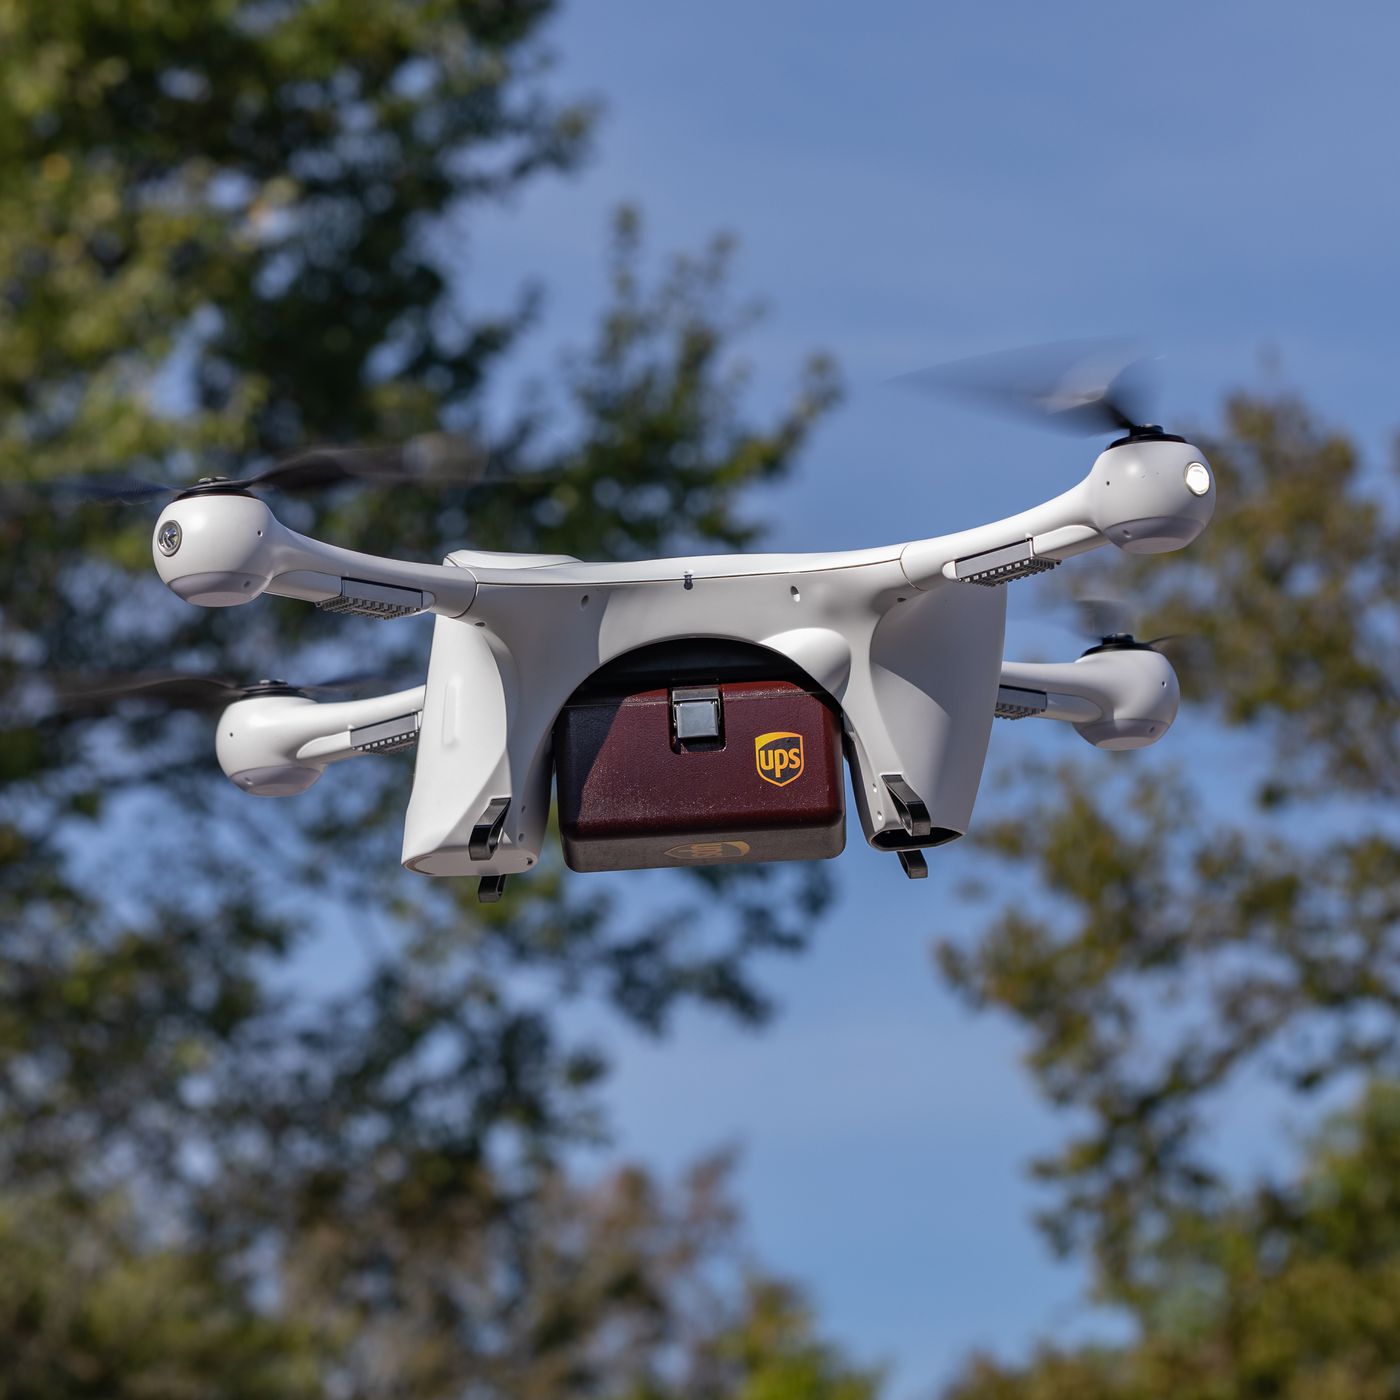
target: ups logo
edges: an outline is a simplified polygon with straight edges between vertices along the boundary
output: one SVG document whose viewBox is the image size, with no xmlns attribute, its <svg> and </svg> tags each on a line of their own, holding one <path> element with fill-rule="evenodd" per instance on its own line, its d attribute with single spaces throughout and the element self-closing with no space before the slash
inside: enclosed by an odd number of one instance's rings
<svg viewBox="0 0 1400 1400">
<path fill-rule="evenodd" d="M 751 847 L 747 842 L 735 840 L 719 840 L 717 841 L 701 841 L 679 845 L 668 849 L 663 853 L 672 859 L 708 862 L 730 859 L 740 859 L 749 854 Z"/>
<path fill-rule="evenodd" d="M 791 732 L 772 732 L 758 736 L 755 740 L 756 765 L 759 776 L 765 781 L 777 786 L 785 786 L 800 777 L 804 769 L 804 751 L 802 735 Z"/>
</svg>

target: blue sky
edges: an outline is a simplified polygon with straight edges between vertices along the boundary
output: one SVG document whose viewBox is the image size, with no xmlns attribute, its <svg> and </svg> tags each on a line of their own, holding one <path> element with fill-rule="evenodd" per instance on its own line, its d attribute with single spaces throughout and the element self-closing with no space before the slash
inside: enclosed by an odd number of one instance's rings
<svg viewBox="0 0 1400 1400">
<path fill-rule="evenodd" d="M 756 410 L 778 403 L 806 349 L 829 349 L 840 361 L 849 393 L 790 481 L 759 503 L 778 548 L 853 547 L 956 528 L 1056 493 L 1084 474 L 1096 447 L 976 418 L 886 387 L 889 376 L 953 356 L 1080 335 L 1135 333 L 1163 353 L 1161 413 L 1169 427 L 1213 420 L 1223 390 L 1273 377 L 1292 384 L 1382 460 L 1396 422 L 1395 317 L 1400 304 L 1400 181 L 1396 181 L 1394 55 L 1400 51 L 1400 9 L 1385 5 L 996 3 L 981 5 L 574 1 L 553 28 L 558 88 L 606 99 L 596 159 L 577 179 L 545 185 L 474 226 L 467 249 L 475 297 L 540 276 L 549 290 L 547 325 L 517 373 L 548 372 L 556 346 L 585 335 L 600 299 L 606 215 L 621 200 L 640 205 L 653 251 L 693 248 L 719 228 L 739 235 L 738 288 L 768 301 L 772 314 L 749 340 Z M 662 1045 L 606 1031 L 619 1068 L 610 1090 L 621 1148 L 671 1167 L 722 1141 L 742 1144 L 741 1193 L 759 1256 L 809 1287 L 832 1334 L 865 1358 L 893 1361 L 896 1396 L 943 1379 L 970 1346 L 1020 1352 L 1035 1335 L 1112 1334 L 1114 1323 L 1079 1303 L 1080 1271 L 1051 1261 L 1032 1227 L 1024 1160 L 1055 1139 L 1056 1125 L 1033 1098 L 1009 1027 L 965 1014 L 932 977 L 929 939 L 959 923 L 955 889 L 968 861 L 956 846 L 935 856 L 932 879 L 915 885 L 856 840 L 839 864 L 841 900 L 806 959 L 775 965 L 769 981 L 784 1010 L 767 1034 L 749 1037 L 711 1018 L 688 1016 Z M 1073 657 L 1076 640 L 1032 617 L 1026 585 L 1015 593 L 1009 648 Z M 998 756 L 1080 750 L 1069 731 L 998 725 Z M 1279 1135 L 1263 1109 L 1220 1136 L 1240 1164 Z M 1160 752 L 1182 758 L 1223 742 L 1186 715 Z"/>
<path fill-rule="evenodd" d="M 654 251 L 692 247 L 721 227 L 741 237 L 738 284 L 773 308 L 749 343 L 756 408 L 778 402 L 803 352 L 821 346 L 839 357 L 849 392 L 791 480 L 757 508 L 774 520 L 772 543 L 793 549 L 855 546 L 958 527 L 1062 490 L 1086 470 L 1093 447 L 971 417 L 885 387 L 888 376 L 954 355 L 1086 334 L 1138 333 L 1164 354 L 1161 410 L 1170 425 L 1211 420 L 1224 388 L 1281 376 L 1381 457 L 1394 424 L 1394 332 L 1400 192 L 1394 179 L 1392 63 L 1400 13 L 1374 4 L 1337 11 L 1276 4 L 930 6 L 715 2 L 687 7 L 598 0 L 568 6 L 553 31 L 561 88 L 600 94 L 608 104 L 596 159 L 579 179 L 538 188 L 512 208 L 477 225 L 468 252 L 476 291 L 540 275 L 550 291 L 548 327 L 520 372 L 548 371 L 554 345 L 585 335 L 601 293 L 601 253 L 608 210 L 624 199 L 641 205 Z M 972 1345 L 1019 1351 L 1035 1335 L 1112 1330 L 1078 1300 L 1079 1271 L 1050 1261 L 1027 1217 L 1035 1201 L 1022 1167 L 1057 1131 L 1031 1094 L 1007 1026 L 967 1016 L 931 976 L 928 941 L 960 921 L 954 891 L 967 863 L 956 847 L 939 855 L 928 883 L 904 883 L 893 863 L 855 843 L 839 863 L 841 902 L 806 959 L 775 966 L 770 980 L 784 1011 L 760 1038 L 696 1015 L 659 1046 L 610 1031 L 620 1070 L 610 1090 L 622 1148 L 672 1166 L 723 1140 L 744 1146 L 740 1184 L 758 1254 L 811 1288 L 829 1328 L 862 1355 L 892 1360 L 901 1396 L 944 1376 Z M 1014 596 L 1010 647 L 1073 656 L 1075 640 L 1033 619 L 1025 589 Z M 999 725 L 998 755 L 1079 747 L 1070 733 Z M 1160 752 L 1187 756 L 1221 741 L 1185 715 Z M 1258 1119 L 1220 1136 L 1245 1166 Z"/>
</svg>

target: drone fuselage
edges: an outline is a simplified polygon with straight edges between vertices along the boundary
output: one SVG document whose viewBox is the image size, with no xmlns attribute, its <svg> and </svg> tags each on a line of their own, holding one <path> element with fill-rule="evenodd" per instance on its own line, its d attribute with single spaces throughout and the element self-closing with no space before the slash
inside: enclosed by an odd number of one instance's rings
<svg viewBox="0 0 1400 1400">
<path fill-rule="evenodd" d="M 1178 439 L 1158 437 L 1119 443 L 1100 454 L 1087 478 L 1055 500 L 990 525 L 900 545 L 842 553 L 714 556 L 622 563 L 459 551 L 437 566 L 378 559 L 292 533 L 254 496 L 213 491 L 177 499 L 156 524 L 155 564 L 178 594 L 205 607 L 245 602 L 265 592 L 306 599 L 336 611 L 386 616 L 437 613 L 426 684 L 411 692 L 333 706 L 276 695 L 240 701 L 220 721 L 220 761 L 246 790 L 278 795 L 306 787 L 329 761 L 416 738 L 419 753 L 404 833 L 403 864 L 427 874 L 497 877 L 530 870 L 540 859 L 550 811 L 553 725 L 571 695 L 602 667 L 644 647 L 700 639 L 761 649 L 808 678 L 839 706 L 859 821 L 870 844 L 907 851 L 959 836 L 969 823 L 995 714 L 1004 689 L 1040 697 L 1023 712 L 1070 720 L 1092 743 L 1125 748 L 1156 740 L 1174 717 L 1178 691 L 1168 663 L 1153 652 L 1105 653 L 1059 667 L 1003 663 L 1004 583 L 1109 542 L 1134 553 L 1185 546 L 1207 524 L 1214 506 L 1214 487 L 1199 449 Z M 922 804 L 918 823 L 900 793 Z"/>
<path fill-rule="evenodd" d="M 440 618 L 435 628 L 414 784 L 405 826 L 404 864 L 429 874 L 517 873 L 539 859 L 550 803 L 550 738 L 559 711 L 580 683 L 607 663 L 646 645 L 697 638 L 756 645 L 797 668 L 840 704 L 860 822 L 872 844 L 901 845 L 908 834 L 882 786 L 886 775 L 901 775 L 920 795 L 945 839 L 966 830 L 984 758 L 1000 678 L 1005 602 L 1000 590 L 947 585 L 924 591 L 911 586 L 895 549 L 864 554 L 769 556 L 750 560 L 698 558 L 640 565 L 487 565 L 479 554 L 449 556 L 478 579 L 476 601 L 463 621 Z M 486 870 L 470 856 L 470 838 L 491 798 L 510 797 L 510 818 Z"/>
</svg>

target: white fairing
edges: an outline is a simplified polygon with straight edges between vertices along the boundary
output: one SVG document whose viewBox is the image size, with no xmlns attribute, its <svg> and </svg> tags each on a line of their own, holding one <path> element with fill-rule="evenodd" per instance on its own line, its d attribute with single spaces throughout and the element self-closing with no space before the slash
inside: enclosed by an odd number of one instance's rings
<svg viewBox="0 0 1400 1400">
<path fill-rule="evenodd" d="M 527 871 L 540 859 L 550 805 L 552 728 L 565 701 L 598 667 L 639 648 L 671 640 L 706 637 L 766 647 L 803 670 L 841 706 L 857 810 L 868 841 L 884 848 L 913 845 L 884 781 L 897 775 L 927 808 L 934 842 L 964 833 L 971 817 L 1000 685 L 1055 691 L 1045 713 L 1070 720 L 1090 743 L 1111 748 L 1154 742 L 1171 722 L 1179 698 L 1174 674 L 1155 652 L 1107 653 L 1058 668 L 1003 666 L 1004 590 L 982 584 L 1022 577 L 1109 542 L 1134 553 L 1174 549 L 1192 541 L 1212 516 L 1216 492 L 1199 448 L 1155 438 L 1108 448 L 1079 485 L 1038 507 L 969 531 L 876 549 L 828 554 L 700 557 L 598 565 L 560 557 L 457 552 L 439 566 L 361 555 L 292 533 L 251 495 L 207 494 L 178 499 L 161 515 L 153 548 L 160 575 L 179 595 L 203 606 L 228 606 L 270 592 L 349 611 L 438 614 L 426 685 L 413 692 L 339 705 L 319 705 L 294 696 L 264 696 L 231 706 L 220 724 L 219 757 L 226 773 L 248 791 L 276 796 L 304 790 L 331 761 L 396 744 L 404 725 L 417 736 L 418 752 L 404 835 L 403 862 L 426 874 L 496 876 Z"/>
<path fill-rule="evenodd" d="M 204 607 L 223 607 L 248 603 L 265 592 L 321 603 L 338 598 L 346 581 L 368 581 L 389 589 L 403 589 L 422 596 L 415 610 L 429 610 L 456 617 L 469 607 L 473 591 L 471 577 L 445 567 L 414 564 L 363 555 L 302 536 L 281 524 L 264 501 L 249 495 L 216 493 L 179 498 L 166 507 L 157 521 L 152 553 L 159 576 L 178 596 Z M 179 529 L 174 550 L 161 547 L 162 529 L 171 523 Z"/>
<path fill-rule="evenodd" d="M 560 587 L 519 587 L 493 583 L 478 569 L 478 595 L 467 625 L 440 618 L 436 626 L 414 785 L 405 825 L 404 864 L 427 874 L 479 874 L 526 871 L 539 859 L 548 815 L 553 724 L 573 689 L 599 666 L 646 643 L 693 637 L 720 638 L 765 646 L 801 667 L 842 705 L 860 819 L 870 841 L 904 830 L 882 791 L 881 775 L 900 774 L 927 803 L 934 826 L 961 835 L 970 817 L 985 753 L 1000 672 L 1005 604 L 1001 590 L 950 585 L 928 595 L 908 587 L 893 550 L 853 567 L 705 577 L 699 571 L 712 560 L 682 560 L 667 583 L 596 582 Z M 473 830 L 493 798 L 512 799 L 501 842 L 489 861 L 473 860 L 468 849 Z M 453 556 L 464 568 L 471 556 Z"/>
<path fill-rule="evenodd" d="M 1157 439 L 1122 443 L 1100 453 L 1087 477 L 1063 495 L 1008 519 L 953 535 L 915 542 L 905 547 L 901 557 L 912 581 L 921 587 L 937 576 L 951 577 L 952 561 L 1015 540 L 1029 540 L 1036 558 L 1059 561 L 1109 542 L 1135 554 L 1166 552 L 1184 547 L 1195 539 L 1212 518 L 1216 492 L 1207 472 L 1207 490 L 1198 496 L 1187 483 L 1192 466 L 1205 464 L 1204 455 L 1193 444 Z"/>
<path fill-rule="evenodd" d="M 1085 740 L 1100 749 L 1117 750 L 1141 748 L 1161 740 L 1173 722 L 1179 709 L 1180 693 L 1178 678 L 1167 658 L 1149 648 L 1095 651 L 1071 663 L 1042 664 L 1006 662 L 1001 671 L 1001 685 L 1047 694 L 1046 718 L 1068 720 Z"/>
<path fill-rule="evenodd" d="M 296 695 L 262 695 L 236 702 L 221 713 L 216 734 L 216 753 L 223 772 L 240 788 L 257 796 L 284 796 L 302 792 L 319 778 L 328 765 L 359 753 L 353 735 L 374 725 L 400 717 L 414 717 L 423 708 L 424 688 L 420 687 L 359 701 L 321 703 Z"/>
</svg>

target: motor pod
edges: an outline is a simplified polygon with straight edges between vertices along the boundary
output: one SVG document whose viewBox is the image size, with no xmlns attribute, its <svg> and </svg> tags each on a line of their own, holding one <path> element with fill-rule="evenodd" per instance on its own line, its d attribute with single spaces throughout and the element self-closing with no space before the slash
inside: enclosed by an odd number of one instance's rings
<svg viewBox="0 0 1400 1400">
<path fill-rule="evenodd" d="M 1074 673 L 1084 673 L 1083 693 L 1091 696 L 1103 711 L 1102 718 L 1074 724 L 1075 729 L 1085 741 L 1102 750 L 1125 750 L 1142 748 L 1158 742 L 1172 725 L 1179 709 L 1180 689 L 1175 671 L 1164 655 L 1143 645 L 1094 651 L 1082 657 L 1069 668 Z"/>
<path fill-rule="evenodd" d="M 1112 445 L 1097 458 L 1086 484 L 1092 524 L 1116 545 L 1132 555 L 1173 551 L 1191 543 L 1212 519 L 1216 497 L 1214 477 L 1204 454 L 1193 444 L 1164 436 L 1130 436 Z"/>
<path fill-rule="evenodd" d="M 230 492 L 214 492 L 177 498 L 163 511 L 155 527 L 152 549 L 155 566 L 161 578 L 175 593 L 189 602 L 206 607 L 225 607 L 249 602 L 258 597 L 274 577 L 274 539 L 281 528 L 267 505 L 255 496 Z"/>
<path fill-rule="evenodd" d="M 326 763 L 298 759 L 297 752 L 317 725 L 297 723 L 298 718 L 314 716 L 319 707 L 312 699 L 293 695 L 267 695 L 241 700 L 228 707 L 220 716 L 216 740 L 216 755 L 224 774 L 242 790 L 259 796 L 289 796 L 305 791 L 321 776 Z"/>
</svg>

